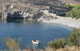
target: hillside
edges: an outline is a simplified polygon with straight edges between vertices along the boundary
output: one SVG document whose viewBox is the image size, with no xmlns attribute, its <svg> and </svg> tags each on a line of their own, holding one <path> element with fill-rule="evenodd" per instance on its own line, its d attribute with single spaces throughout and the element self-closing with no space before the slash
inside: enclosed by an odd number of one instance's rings
<svg viewBox="0 0 80 51">
<path fill-rule="evenodd" d="M 80 5 L 80 2 L 76 0 L 61 0 L 59 1 L 66 2 L 69 4 L 74 5 Z"/>
</svg>

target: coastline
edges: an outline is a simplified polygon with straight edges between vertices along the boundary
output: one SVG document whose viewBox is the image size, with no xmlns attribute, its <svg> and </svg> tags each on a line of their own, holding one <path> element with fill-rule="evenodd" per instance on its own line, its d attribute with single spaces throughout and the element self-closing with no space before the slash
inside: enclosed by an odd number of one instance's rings
<svg viewBox="0 0 80 51">
<path fill-rule="evenodd" d="M 76 28 L 80 28 L 80 19 L 77 19 L 77 20 L 74 18 L 68 17 L 64 17 L 56 15 L 56 14 L 51 13 L 50 14 L 48 10 L 43 10 L 41 11 L 45 14 L 39 18 L 38 21 L 40 21 L 46 23 L 54 23 L 64 25 L 70 27 Z"/>
<path fill-rule="evenodd" d="M 58 19 L 52 19 L 48 21 L 46 20 L 42 20 L 42 22 L 47 23 L 54 23 L 58 24 L 65 25 L 69 27 L 71 27 L 80 28 L 80 19 L 78 20 L 76 20 L 71 18 L 63 17 L 59 17 L 58 15 Z"/>
</svg>

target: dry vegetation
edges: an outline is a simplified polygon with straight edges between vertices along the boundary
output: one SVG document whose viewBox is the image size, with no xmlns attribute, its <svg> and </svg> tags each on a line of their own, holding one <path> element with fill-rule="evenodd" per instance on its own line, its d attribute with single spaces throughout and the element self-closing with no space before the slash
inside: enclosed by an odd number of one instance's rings
<svg viewBox="0 0 80 51">
<path fill-rule="evenodd" d="M 80 51 L 80 50 L 78 50 L 78 48 L 74 46 L 70 47 L 68 47 L 56 49 L 52 48 L 49 47 L 45 49 L 45 51 Z"/>
<path fill-rule="evenodd" d="M 57 49 L 49 47 L 46 47 L 45 50 L 41 49 L 30 49 L 28 45 L 25 49 L 21 50 L 19 45 L 15 39 L 9 38 L 5 40 L 5 42 L 7 46 L 9 49 L 10 50 L 5 50 L 6 51 L 80 51 L 80 49 L 79 49 L 75 46 L 69 47 L 59 48 Z M 5 51 L 3 50 L 1 50 L 1 51 Z"/>
</svg>

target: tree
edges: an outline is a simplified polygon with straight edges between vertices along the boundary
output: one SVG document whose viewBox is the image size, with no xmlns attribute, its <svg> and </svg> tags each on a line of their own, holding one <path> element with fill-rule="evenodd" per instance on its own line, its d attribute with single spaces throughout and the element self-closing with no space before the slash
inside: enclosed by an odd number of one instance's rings
<svg viewBox="0 0 80 51">
<path fill-rule="evenodd" d="M 75 7 L 70 11 L 66 14 L 66 16 L 78 19 L 79 17 L 80 19 L 80 6 L 77 6 Z"/>
</svg>

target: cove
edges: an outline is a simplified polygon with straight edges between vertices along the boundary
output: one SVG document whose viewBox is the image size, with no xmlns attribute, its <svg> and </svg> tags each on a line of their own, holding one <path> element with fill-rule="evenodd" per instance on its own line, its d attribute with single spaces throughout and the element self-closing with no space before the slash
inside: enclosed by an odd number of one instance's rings
<svg viewBox="0 0 80 51">
<path fill-rule="evenodd" d="M 63 38 L 67 38 L 70 34 L 72 32 L 73 28 L 72 28 L 65 26 L 57 24 L 42 23 L 40 22 L 27 22 L 29 21 L 25 22 L 20 21 L 16 22 L 18 21 L 14 22 L 16 21 L 12 22 L 7 22 L 3 23 L 5 22 L 0 22 L 0 49 L 8 49 L 3 40 L 3 39 L 8 37 L 13 38 L 19 39 L 19 38 L 23 41 L 21 42 L 20 43 L 20 47 L 23 49 L 25 49 L 27 45 L 31 47 L 32 49 L 32 40 L 35 39 L 39 40 L 42 44 L 47 44 L 49 42 L 55 40 L 53 39 Z M 44 45 L 40 45 L 42 49 L 43 46 Z"/>
</svg>

